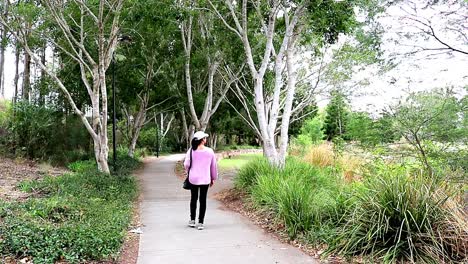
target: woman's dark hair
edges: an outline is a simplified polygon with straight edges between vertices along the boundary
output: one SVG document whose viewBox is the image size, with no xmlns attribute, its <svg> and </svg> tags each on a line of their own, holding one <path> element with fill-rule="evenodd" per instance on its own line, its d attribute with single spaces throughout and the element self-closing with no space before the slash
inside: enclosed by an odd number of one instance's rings
<svg viewBox="0 0 468 264">
<path fill-rule="evenodd" d="M 198 139 L 194 138 L 193 138 L 191 142 L 192 150 L 195 151 L 196 151 L 198 147 L 201 143 L 203 139 L 196 140 Z"/>
</svg>

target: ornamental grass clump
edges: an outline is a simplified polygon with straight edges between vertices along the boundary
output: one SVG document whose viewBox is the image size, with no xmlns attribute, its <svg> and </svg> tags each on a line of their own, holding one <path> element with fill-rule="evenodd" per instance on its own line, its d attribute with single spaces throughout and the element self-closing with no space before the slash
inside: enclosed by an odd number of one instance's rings
<svg viewBox="0 0 468 264">
<path fill-rule="evenodd" d="M 467 253 L 468 230 L 466 224 L 466 215 L 458 206 L 454 206 L 452 197 L 448 188 L 443 189 L 437 180 L 429 179 L 424 175 L 407 174 L 402 170 L 395 170 L 390 169 L 375 177 L 369 177 L 364 184 L 365 189 L 356 193 L 356 206 L 346 217 L 347 220 L 332 243 L 328 251 L 346 255 L 370 254 L 373 259 L 379 259 L 386 263 L 404 260 L 413 262 L 434 263 L 466 263 Z"/>
<path fill-rule="evenodd" d="M 251 198 L 255 205 L 263 210 L 267 210 L 274 213 L 277 219 L 282 222 L 285 226 L 289 236 L 293 238 L 300 234 L 311 232 L 313 230 L 319 230 L 322 225 L 332 222 L 339 222 L 336 220 L 330 221 L 342 213 L 336 213 L 343 208 L 343 204 L 344 199 L 341 199 L 341 179 L 335 175 L 332 170 L 321 169 L 294 158 L 288 159 L 284 168 L 280 169 L 269 167 L 265 170 L 260 170 L 256 171 L 256 178 L 250 190 Z"/>
</svg>

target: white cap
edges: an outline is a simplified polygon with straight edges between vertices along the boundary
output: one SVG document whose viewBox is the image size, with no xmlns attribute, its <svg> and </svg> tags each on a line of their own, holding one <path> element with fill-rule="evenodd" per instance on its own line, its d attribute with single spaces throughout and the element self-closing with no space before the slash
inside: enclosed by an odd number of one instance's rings
<svg viewBox="0 0 468 264">
<path fill-rule="evenodd" d="M 209 135 L 202 131 L 198 131 L 194 134 L 193 138 L 197 140 L 198 140 L 208 137 Z"/>
</svg>

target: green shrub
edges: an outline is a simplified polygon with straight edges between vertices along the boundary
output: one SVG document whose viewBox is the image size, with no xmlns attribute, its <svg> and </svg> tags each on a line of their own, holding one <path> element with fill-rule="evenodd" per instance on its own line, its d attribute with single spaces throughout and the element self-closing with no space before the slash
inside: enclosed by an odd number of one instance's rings
<svg viewBox="0 0 468 264">
<path fill-rule="evenodd" d="M 109 159 L 108 161 L 110 166 L 111 172 L 115 175 L 123 177 L 129 176 L 141 163 L 140 160 L 144 152 L 140 149 L 136 149 L 134 157 L 129 157 L 127 151 L 129 150 L 125 147 L 118 147 L 117 150 L 117 163 L 113 165 L 113 152 L 109 153 Z"/>
<path fill-rule="evenodd" d="M 50 107 L 34 105 L 28 102 L 19 102 L 9 111 L 14 111 L 14 114 L 4 114 L 0 111 L 0 140 L 1 148 L 3 151 L 33 159 L 38 159 L 46 161 L 56 165 L 63 165 L 78 160 L 90 159 L 90 138 L 88 133 L 78 117 L 73 115 L 66 115 L 62 110 L 58 110 Z"/>
<path fill-rule="evenodd" d="M 59 260 L 65 260 L 71 263 L 80 263 L 93 260 L 103 260 L 113 258 L 117 256 L 124 238 L 125 232 L 131 220 L 132 206 L 137 193 L 136 181 L 126 173 L 124 178 L 98 173 L 94 161 L 87 162 L 77 162 L 68 166 L 75 172 L 57 177 L 47 177 L 40 181 L 30 181 L 21 183 L 19 187 L 23 190 L 41 194 L 42 197 L 31 198 L 23 202 L 0 204 L 0 217 L 3 221 L 0 225 L 0 255 L 29 256 L 33 257 L 34 263 L 53 263 Z M 121 175 L 135 169 L 139 163 L 136 159 L 132 163 L 126 159 L 121 166 L 128 166 L 125 171 L 120 171 Z"/>
<path fill-rule="evenodd" d="M 265 158 L 258 158 L 253 160 L 247 164 L 240 170 L 235 179 L 234 183 L 236 188 L 243 190 L 248 192 L 252 186 L 253 186 L 257 179 L 258 175 L 267 172 L 267 173 L 271 172 L 271 167 L 268 162 Z"/>
<path fill-rule="evenodd" d="M 356 203 L 354 209 L 346 217 L 346 222 L 336 236 L 329 251 L 353 255 L 362 253 L 369 254 L 374 258 L 378 258 L 386 263 L 393 263 L 398 260 L 405 260 L 435 263 L 441 263 L 466 260 L 467 254 L 466 250 L 468 236 L 466 228 L 457 228 L 456 223 L 452 216 L 453 209 L 445 209 L 450 198 L 446 195 L 446 191 L 441 189 L 436 180 L 429 180 L 425 177 L 408 175 L 405 168 L 388 168 L 379 175 L 370 178 L 364 183 L 365 189 L 355 193 Z M 440 228 L 448 223 L 449 228 Z"/>
<path fill-rule="evenodd" d="M 297 138 L 297 142 L 301 145 L 303 146 L 307 146 L 321 142 L 324 138 L 325 136 L 322 129 L 323 129 L 323 117 L 319 116 L 317 116 L 313 118 L 305 121 L 301 129 L 301 131 Z"/>
<path fill-rule="evenodd" d="M 302 233 L 306 233 L 311 231 L 320 232 L 323 226 L 327 225 L 331 222 L 339 223 L 344 210 L 346 210 L 346 201 L 340 191 L 342 188 L 341 180 L 333 169 L 320 169 L 296 159 L 292 158 L 287 159 L 286 166 L 282 169 L 278 169 L 271 167 L 265 159 L 261 158 L 253 161 L 243 167 L 236 178 L 236 186 L 250 192 L 252 199 L 256 205 L 274 212 L 277 218 L 285 224 L 290 237 L 294 237 Z"/>
<path fill-rule="evenodd" d="M 83 161 L 77 161 L 72 163 L 68 165 L 68 167 L 71 171 L 79 173 L 82 173 L 86 171 L 90 171 L 96 168 L 96 164 L 95 160 L 85 160 Z"/>
</svg>

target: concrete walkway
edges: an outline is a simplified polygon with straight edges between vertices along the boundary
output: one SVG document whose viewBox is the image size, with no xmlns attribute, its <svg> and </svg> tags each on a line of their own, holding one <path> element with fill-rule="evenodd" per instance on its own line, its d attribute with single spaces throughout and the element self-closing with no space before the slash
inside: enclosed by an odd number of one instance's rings
<svg viewBox="0 0 468 264">
<path fill-rule="evenodd" d="M 240 215 L 229 211 L 223 210 L 219 202 L 210 198 L 207 202 L 207 211 L 205 219 L 205 230 L 201 231 L 187 227 L 189 216 L 189 206 L 190 192 L 182 189 L 182 182 L 173 174 L 176 161 L 183 159 L 183 155 L 174 155 L 147 163 L 142 173 L 143 200 L 141 207 L 141 221 L 143 225 L 143 233 L 140 238 L 138 264 L 182 264 L 193 263 L 208 264 L 213 263 L 229 264 L 248 263 L 261 264 L 282 263 L 289 264 L 312 263 L 319 263 L 296 248 L 281 243 Z"/>
</svg>

